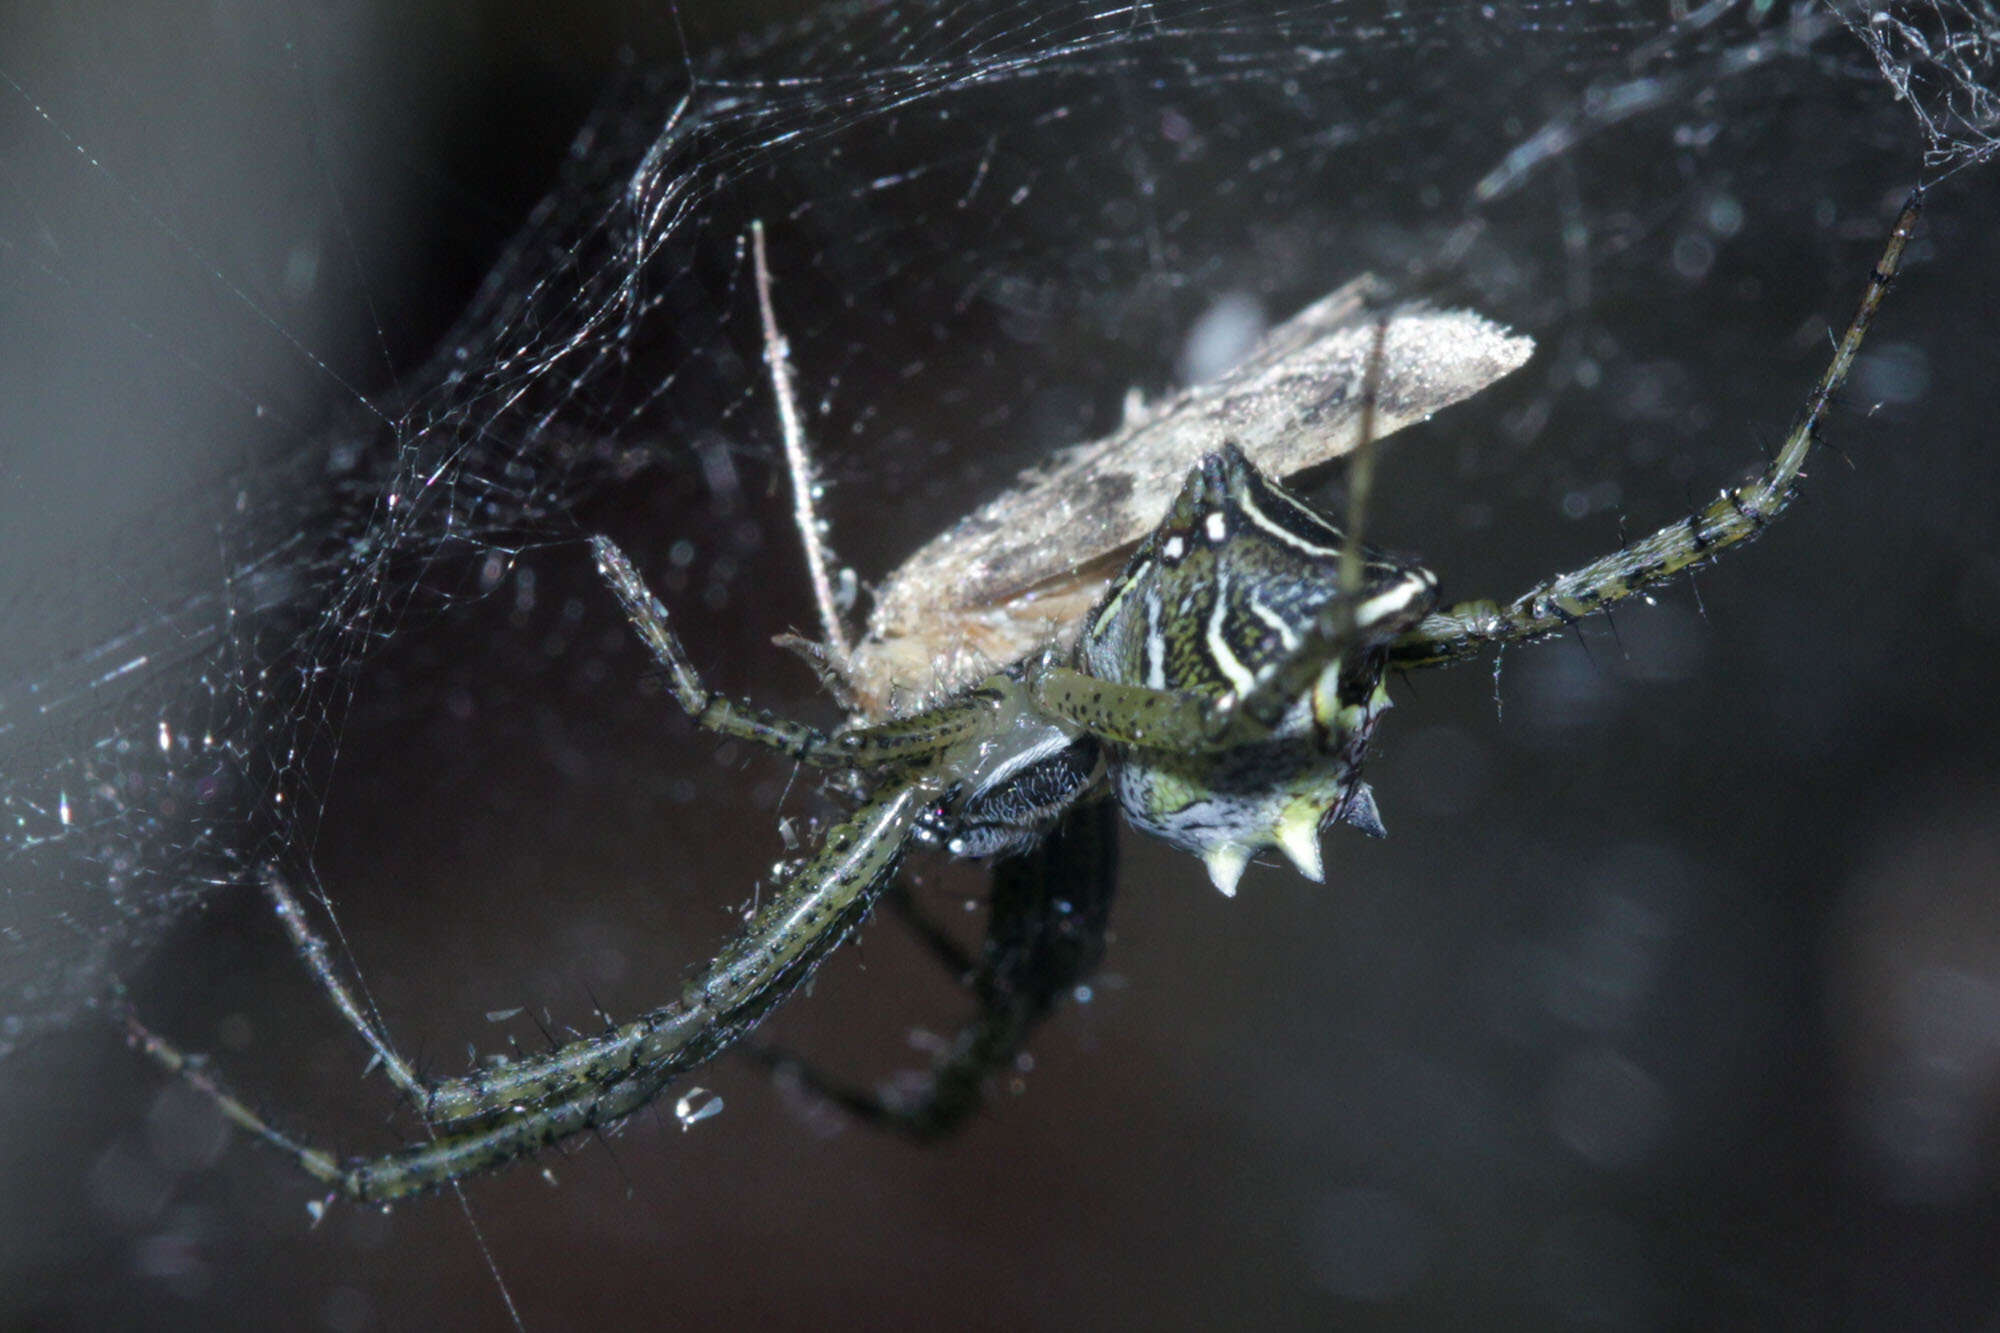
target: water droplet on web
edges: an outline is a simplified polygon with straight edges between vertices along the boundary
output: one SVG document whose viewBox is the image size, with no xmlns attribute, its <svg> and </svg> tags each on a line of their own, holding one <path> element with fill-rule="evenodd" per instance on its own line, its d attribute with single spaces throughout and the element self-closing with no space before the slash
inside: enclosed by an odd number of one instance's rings
<svg viewBox="0 0 2000 1333">
<path fill-rule="evenodd" d="M 693 1087 L 676 1100 L 674 1111 L 684 1131 L 690 1129 L 694 1124 L 719 1114 L 724 1108 L 724 1101 L 721 1096 L 701 1087 Z"/>
</svg>

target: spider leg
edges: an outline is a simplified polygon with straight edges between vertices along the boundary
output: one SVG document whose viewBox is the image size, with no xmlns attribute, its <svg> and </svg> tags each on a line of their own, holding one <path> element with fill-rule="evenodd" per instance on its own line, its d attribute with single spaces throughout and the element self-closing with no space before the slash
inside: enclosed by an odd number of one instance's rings
<svg viewBox="0 0 2000 1333">
<path fill-rule="evenodd" d="M 994 1077 L 1013 1069 L 1027 1041 L 1065 996 L 1071 995 L 1099 967 L 1116 878 L 1115 804 L 1097 800 L 1073 812 L 1053 834 L 1029 852 L 995 863 L 988 929 L 971 977 L 979 1012 L 938 1055 L 929 1070 L 870 1090 L 828 1075 L 776 1048 L 754 1048 L 752 1057 L 869 1124 L 928 1142 L 957 1132 L 981 1107 Z"/>
<path fill-rule="evenodd" d="M 128 1016 L 127 1026 L 136 1047 L 207 1095 L 230 1121 L 286 1153 L 307 1173 L 357 1201 L 390 1201 L 499 1165 L 627 1116 L 656 1097 L 675 1075 L 705 1062 L 733 1044 L 806 979 L 864 916 L 892 879 L 923 811 L 937 797 L 934 784 L 906 783 L 870 799 L 829 833 L 819 851 L 789 876 L 780 890 L 675 1001 L 593 1037 L 572 1041 L 552 1051 L 413 1089 L 431 1139 L 382 1156 L 348 1161 L 278 1131 L 213 1077 L 199 1059 L 185 1054 Z"/>
<path fill-rule="evenodd" d="M 1200 695 L 1099 679 L 1069 666 L 1045 665 L 1030 671 L 1030 694 L 1040 707 L 1101 739 L 1120 744 L 1207 750 L 1226 747 L 1213 738 L 1218 729 L 1216 702 Z"/>
<path fill-rule="evenodd" d="M 1899 268 L 1922 205 L 1922 189 L 1913 192 L 1894 225 L 1883 254 L 1871 276 L 1856 313 L 1808 399 L 1806 409 L 1762 475 L 1722 494 L 1707 506 L 1618 551 L 1539 584 L 1503 607 L 1487 601 L 1463 602 L 1428 617 L 1394 644 L 1390 665 L 1405 668 L 1441 664 L 1474 656 L 1489 646 L 1542 638 L 1628 597 L 1716 558 L 1722 551 L 1758 536 L 1793 500 L 1797 479 L 1814 444 L 1830 400 L 1847 377 L 1876 313 Z"/>
<path fill-rule="evenodd" d="M 372 1050 L 392 1083 L 400 1090 L 421 1102 L 425 1092 L 423 1084 L 407 1061 L 395 1051 L 369 1011 L 336 972 L 327 943 L 310 926 L 304 908 L 275 865 L 265 865 L 258 877 L 295 949 L 336 1009 Z"/>
<path fill-rule="evenodd" d="M 1030 685 L 1038 705 L 1094 736 L 1116 744 L 1202 755 L 1270 739 L 1277 721 L 1266 697 L 1288 705 L 1313 685 L 1329 665 L 1338 666 L 1339 653 L 1309 652 L 1292 657 L 1248 694 L 1213 697 L 1103 680 L 1069 667 L 1048 667 Z"/>
<path fill-rule="evenodd" d="M 233 1094 L 210 1073 L 205 1057 L 184 1052 L 146 1027 L 126 1006 L 120 1014 L 130 1045 L 207 1097 L 229 1122 L 259 1138 L 292 1158 L 310 1177 L 339 1189 L 344 1175 L 340 1160 L 333 1154 L 294 1139 L 269 1124 L 254 1109 Z"/>
<path fill-rule="evenodd" d="M 826 732 L 727 700 L 707 687 L 673 631 L 664 605 L 651 593 L 626 556 L 608 537 L 596 536 L 590 539 L 600 572 L 616 594 L 631 625 L 665 671 L 676 700 L 698 725 L 723 735 L 756 743 L 808 763 L 845 764 L 852 761 L 829 750 Z"/>
<path fill-rule="evenodd" d="M 1037 704 L 1093 735 L 1120 744 L 1207 754 L 1269 739 L 1295 702 L 1311 692 L 1320 720 L 1330 723 L 1342 708 L 1363 703 L 1373 691 L 1379 673 L 1380 649 L 1435 601 L 1435 581 L 1427 571 L 1413 570 L 1360 596 L 1335 598 L 1280 659 L 1270 664 L 1245 691 L 1209 696 L 1099 679 L 1074 668 L 1049 664 L 1030 671 L 1029 687 Z"/>
<path fill-rule="evenodd" d="M 422 1106 L 429 1091 L 410 1065 L 395 1051 L 366 1008 L 335 969 L 327 943 L 309 924 L 305 908 L 275 865 L 265 865 L 258 877 L 295 949 L 333 1006 L 371 1049 L 394 1085 Z M 208 1069 L 202 1057 L 184 1053 L 145 1026 L 127 1007 L 122 1016 L 131 1042 L 171 1073 L 176 1073 L 211 1099 L 226 1119 L 288 1153 L 312 1177 L 337 1186 L 342 1172 L 335 1156 L 290 1138 L 263 1119 L 253 1108 L 231 1094 Z"/>
<path fill-rule="evenodd" d="M 977 691 L 925 712 L 871 726 L 847 728 L 831 733 L 733 701 L 708 688 L 672 629 L 666 607 L 651 593 L 625 554 L 607 537 L 590 538 L 601 574 L 613 589 L 634 629 L 665 672 L 675 699 L 697 724 L 707 730 L 776 750 L 798 761 L 824 767 L 869 768 L 926 761 L 945 748 L 980 731 L 996 702 L 992 691 Z"/>
<path fill-rule="evenodd" d="M 884 896 L 883 904 L 916 938 L 942 969 L 954 978 L 963 980 L 972 976 L 977 966 L 976 959 L 945 928 L 915 902 L 906 884 L 900 881 Z"/>
</svg>

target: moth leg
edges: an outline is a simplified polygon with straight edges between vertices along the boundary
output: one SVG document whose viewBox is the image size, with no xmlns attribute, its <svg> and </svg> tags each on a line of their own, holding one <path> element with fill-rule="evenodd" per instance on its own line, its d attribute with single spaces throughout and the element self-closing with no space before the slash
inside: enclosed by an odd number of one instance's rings
<svg viewBox="0 0 2000 1333">
<path fill-rule="evenodd" d="M 976 1016 L 939 1050 L 929 1070 L 911 1071 L 875 1088 L 863 1088 L 824 1073 L 776 1048 L 759 1048 L 750 1053 L 775 1072 L 869 1124 L 927 1142 L 957 1132 L 982 1107 L 988 1088 L 1016 1068 L 1028 1040 L 1065 997 L 1072 996 L 1099 967 L 1116 878 L 1115 805 L 1095 800 L 1078 809 L 1035 849 L 995 863 L 988 929 L 975 963 L 945 937 L 942 950 L 931 937 L 936 929 L 918 917 L 918 931 L 948 967 L 972 961 L 972 968 L 953 967 L 955 975 L 968 975 L 978 1004 Z"/>
<path fill-rule="evenodd" d="M 209 1097 L 229 1121 L 289 1155 L 307 1174 L 356 1201 L 387 1202 L 501 1165 L 628 1115 L 657 1097 L 672 1079 L 733 1045 L 805 979 L 863 918 L 891 881 L 922 813 L 937 792 L 921 784 L 908 784 L 871 799 L 829 833 L 820 850 L 792 873 L 746 928 L 723 948 L 676 1002 L 541 1055 L 516 1059 L 455 1079 L 415 1084 L 414 1093 L 430 1139 L 377 1157 L 348 1160 L 285 1135 L 220 1083 L 198 1057 L 187 1055 L 127 1014 L 125 1023 L 133 1043 L 150 1058 Z"/>
<path fill-rule="evenodd" d="M 845 695 L 851 649 L 842 623 L 840 603 L 834 588 L 834 559 L 826 538 L 827 524 L 818 514 L 817 502 L 821 486 L 803 427 L 787 340 L 778 326 L 771 294 L 772 282 L 766 254 L 765 235 L 761 220 L 753 220 L 750 229 L 755 279 L 765 351 L 793 495 L 795 525 L 799 532 L 823 635 L 821 654 L 810 655 L 826 679 Z"/>
<path fill-rule="evenodd" d="M 1474 656 L 1487 647 L 1545 637 L 1609 606 L 1716 558 L 1721 552 L 1756 537 L 1782 513 L 1793 497 L 1804 463 L 1815 445 L 1829 402 L 1848 375 L 1878 309 L 1899 268 L 1922 205 L 1922 188 L 1912 193 L 1896 221 L 1880 261 L 1872 272 L 1858 309 L 1806 403 L 1805 409 L 1767 469 L 1754 480 L 1726 491 L 1703 508 L 1618 551 L 1539 584 L 1503 607 L 1487 600 L 1461 603 L 1426 618 L 1391 647 L 1391 666 L 1406 668 L 1442 664 Z"/>
</svg>

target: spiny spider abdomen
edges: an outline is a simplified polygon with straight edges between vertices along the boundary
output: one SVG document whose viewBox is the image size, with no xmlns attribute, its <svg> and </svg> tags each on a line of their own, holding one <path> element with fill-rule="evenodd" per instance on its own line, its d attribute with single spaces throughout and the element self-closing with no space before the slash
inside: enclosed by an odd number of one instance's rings
<svg viewBox="0 0 2000 1333">
<path fill-rule="evenodd" d="M 1079 667 L 1095 678 L 1193 697 L 1221 709 L 1268 686 L 1288 667 L 1298 686 L 1277 688 L 1267 736 L 1216 748 L 1142 744 L 1114 746 L 1109 764 L 1112 787 L 1133 826 L 1202 857 L 1218 889 L 1231 894 L 1251 856 L 1264 847 L 1278 847 L 1313 881 L 1323 878 L 1317 833 L 1327 818 L 1343 819 L 1373 834 L 1382 831 L 1372 796 L 1358 775 L 1369 737 L 1387 699 L 1381 683 L 1388 645 L 1436 605 L 1436 580 L 1427 569 L 1370 555 L 1358 563 L 1361 587 L 1350 596 L 1342 586 L 1344 533 L 1254 466 L 1233 445 L 1207 457 L 1192 472 L 1162 524 L 1145 540 L 1088 620 L 1079 647 Z M 1343 601 L 1352 617 L 1328 632 Z"/>
<path fill-rule="evenodd" d="M 1249 860 L 1264 847 L 1280 848 L 1309 879 L 1322 879 L 1318 832 L 1330 816 L 1380 834 L 1374 800 L 1358 775 L 1369 737 L 1387 700 L 1382 683 L 1388 645 L 1433 609 L 1437 584 L 1428 570 L 1371 556 L 1350 562 L 1342 532 L 1227 444 L 1194 467 L 1162 523 L 1140 545 L 1086 620 L 1067 667 L 1059 654 L 1031 657 L 974 690 L 1014 721 L 982 727 L 972 745 L 940 754 L 938 765 L 950 791 L 926 816 L 919 835 L 964 858 L 1024 851 L 1045 833 L 1093 782 L 1101 749 L 1110 787 L 1134 827 L 1202 857 L 1217 888 L 1232 894 Z M 1022 715 L 1022 694 L 1048 708 L 1045 716 Z M 1345 594 L 1346 578 L 1357 576 L 1358 593 Z"/>
</svg>

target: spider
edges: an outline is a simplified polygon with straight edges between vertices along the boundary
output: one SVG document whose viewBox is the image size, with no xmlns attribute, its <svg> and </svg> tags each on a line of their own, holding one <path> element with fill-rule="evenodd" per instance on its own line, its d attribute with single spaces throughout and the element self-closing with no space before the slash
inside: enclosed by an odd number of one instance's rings
<svg viewBox="0 0 2000 1333">
<path fill-rule="evenodd" d="M 702 727 L 830 772 L 854 808 L 787 872 L 746 926 L 667 1005 L 541 1054 L 492 1064 L 461 1077 L 425 1082 L 394 1052 L 339 977 L 291 892 L 273 870 L 264 882 L 308 967 L 422 1118 L 429 1138 L 381 1156 L 348 1161 L 290 1138 L 225 1089 L 202 1064 L 126 1016 L 135 1044 L 211 1096 L 230 1121 L 289 1154 L 309 1175 L 354 1200 L 386 1202 L 505 1164 L 639 1110 L 678 1076 L 731 1047 L 804 981 L 888 893 L 913 843 L 962 857 L 1001 858 L 986 966 L 975 971 L 990 1011 L 939 1072 L 930 1107 L 912 1116 L 814 1079 L 844 1102 L 925 1134 L 950 1126 L 977 1097 L 977 1071 L 1009 1056 L 1067 978 L 1086 973 L 1097 957 L 1089 928 L 1051 932 L 1011 899 L 1034 898 L 1069 864 L 1107 876 L 1110 801 L 1133 826 L 1201 857 L 1216 887 L 1230 895 L 1251 858 L 1275 848 L 1311 880 L 1323 878 L 1319 833 L 1331 821 L 1382 834 L 1375 801 L 1360 772 L 1386 699 L 1386 673 L 1457 662 L 1492 647 L 1543 638 L 1757 536 L 1786 508 L 1833 394 L 1844 381 L 1902 259 L 1921 205 L 1921 190 L 1901 210 L 1855 314 L 1790 433 L 1763 473 L 1646 537 L 1541 583 L 1510 602 L 1471 601 L 1438 610 L 1438 580 L 1424 567 L 1369 551 L 1358 538 L 1369 452 L 1356 455 L 1345 532 L 1226 440 L 1187 470 L 1172 501 L 1113 577 L 1102 569 L 1104 548 L 1070 555 L 1057 596 L 1038 578 L 1006 613 L 964 617 L 911 651 L 893 587 L 883 590 L 868 637 L 850 648 L 842 631 L 758 232 L 753 229 L 767 349 L 826 641 L 799 645 L 856 716 L 830 731 L 760 712 L 708 689 L 631 560 L 606 537 L 591 539 L 598 567 L 683 708 Z M 1385 320 L 1375 321 L 1356 434 L 1368 443 L 1379 411 L 1397 425 Z M 991 666 L 982 642 L 1012 643 L 1029 646 Z M 929 575 L 934 601 L 965 577 Z M 1100 923 L 1109 898 L 1102 892 L 1079 910 Z M 935 678 L 913 681 L 909 664 L 927 660 Z"/>
</svg>

